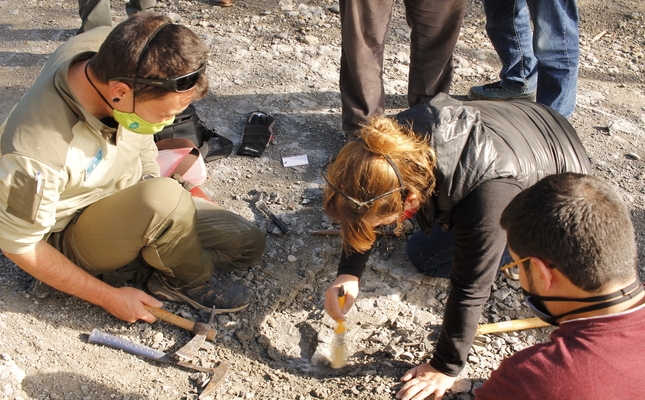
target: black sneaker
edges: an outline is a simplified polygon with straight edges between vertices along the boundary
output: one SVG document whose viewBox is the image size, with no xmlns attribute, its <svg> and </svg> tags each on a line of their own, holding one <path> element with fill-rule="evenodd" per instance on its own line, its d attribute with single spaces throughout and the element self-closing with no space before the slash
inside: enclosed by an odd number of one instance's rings
<svg viewBox="0 0 645 400">
<path fill-rule="evenodd" d="M 520 93 L 512 92 L 503 88 L 500 81 L 480 86 L 475 86 L 471 87 L 468 94 L 468 98 L 471 100 L 495 100 L 499 101 L 510 100 L 530 100 L 535 101 L 536 96 L 536 92 Z"/>
<path fill-rule="evenodd" d="M 237 312 L 246 308 L 251 302 L 254 296 L 253 291 L 243 285 L 235 283 L 229 279 L 217 273 L 213 274 L 208 282 L 204 284 L 193 288 L 185 289 L 178 289 L 171 286 L 161 273 L 156 272 L 147 280 L 147 285 L 148 289 L 152 294 L 167 300 L 185 303 L 198 310 L 210 311 L 212 307 L 215 307 L 217 313 Z"/>
</svg>

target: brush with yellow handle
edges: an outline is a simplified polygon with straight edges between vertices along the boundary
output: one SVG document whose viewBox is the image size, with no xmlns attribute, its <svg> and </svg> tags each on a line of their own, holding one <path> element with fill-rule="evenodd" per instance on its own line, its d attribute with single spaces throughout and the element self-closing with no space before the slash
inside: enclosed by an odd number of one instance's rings
<svg viewBox="0 0 645 400">
<path fill-rule="evenodd" d="M 345 322 L 341 320 L 338 320 L 333 343 L 332 348 L 331 367 L 335 369 L 344 367 L 346 363 L 346 358 L 345 335 L 346 329 Z M 344 287 L 341 285 L 339 289 L 338 299 L 341 311 L 345 303 L 345 296 Z"/>
</svg>

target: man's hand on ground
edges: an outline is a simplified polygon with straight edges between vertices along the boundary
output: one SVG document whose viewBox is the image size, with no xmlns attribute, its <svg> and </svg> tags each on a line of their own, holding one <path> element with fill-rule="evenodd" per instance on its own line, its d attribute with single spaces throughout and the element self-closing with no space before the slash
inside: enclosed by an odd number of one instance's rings
<svg viewBox="0 0 645 400">
<path fill-rule="evenodd" d="M 29 274 L 54 288 L 100 306 L 118 318 L 131 323 L 141 320 L 151 323 L 155 321 L 155 317 L 144 308 L 144 304 L 161 308 L 162 303 L 151 296 L 140 290 L 129 287 L 114 288 L 93 276 L 73 263 L 55 248 L 45 241 L 41 241 L 30 251 L 19 254 L 11 253 L 3 250 L 4 255 Z"/>
<path fill-rule="evenodd" d="M 422 400 L 433 394 L 435 400 L 441 400 L 446 391 L 454 384 L 456 377 L 450 377 L 434 369 L 429 363 L 425 363 L 418 366 L 407 371 L 401 379 L 405 383 L 401 389 L 396 395 L 396 399 L 405 400 Z"/>
<path fill-rule="evenodd" d="M 145 309 L 144 304 L 155 307 L 162 307 L 163 303 L 153 297 L 138 289 L 130 287 L 122 287 L 118 288 L 114 288 L 115 292 L 113 298 L 105 304 L 100 304 L 104 309 L 116 317 L 127 322 L 133 323 L 138 320 L 142 320 L 146 322 L 151 323 L 155 321 L 155 317 Z"/>
</svg>

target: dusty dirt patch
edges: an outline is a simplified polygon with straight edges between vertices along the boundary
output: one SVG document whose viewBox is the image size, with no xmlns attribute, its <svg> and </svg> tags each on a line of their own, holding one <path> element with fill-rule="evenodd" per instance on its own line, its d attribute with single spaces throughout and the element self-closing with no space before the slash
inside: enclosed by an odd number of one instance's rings
<svg viewBox="0 0 645 400">
<path fill-rule="evenodd" d="M 204 189 L 220 203 L 267 230 L 268 248 L 260 264 L 236 276 L 255 289 L 259 299 L 246 311 L 217 318 L 218 338 L 213 347 L 199 353 L 203 365 L 228 360 L 233 368 L 216 398 L 229 399 L 393 398 L 402 372 L 431 356 L 448 290 L 447 281 L 417 275 L 403 253 L 404 238 L 380 239 L 365 276 L 356 309 L 349 317 L 350 359 L 348 367 L 338 372 L 329 368 L 327 360 L 333 324 L 322 310 L 322 295 L 334 276 L 340 245 L 338 238 L 310 235 L 311 230 L 332 227 L 321 211 L 321 181 L 316 171 L 345 141 L 340 128 L 340 103 L 337 85 L 340 51 L 339 23 L 333 0 L 284 1 L 238 0 L 232 8 L 212 7 L 208 1 L 161 1 L 158 10 L 193 28 L 208 43 L 212 54 L 208 69 L 213 93 L 197 104 L 199 113 L 208 125 L 239 144 L 245 114 L 260 109 L 277 117 L 276 140 L 259 160 L 235 156 L 209 164 L 210 178 Z M 204 375 L 146 361 L 121 352 L 87 343 L 87 335 L 96 327 L 172 353 L 191 338 L 189 334 L 163 322 L 127 324 L 78 299 L 59 294 L 41 301 L 25 293 L 30 278 L 7 260 L 0 257 L 0 377 L 3 399 L 195 399 L 204 383 Z M 593 173 L 614 182 L 631 210 L 638 234 L 640 263 L 643 267 L 645 236 L 645 67 L 645 4 L 636 0 L 610 1 L 580 0 L 582 53 L 577 111 L 571 119 L 594 162 Z M 74 33 L 80 23 L 74 0 L 0 0 L 0 118 L 4 119 L 37 74 L 51 52 Z M 463 98 L 470 86 L 495 80 L 500 65 L 484 31 L 484 16 L 479 2 L 471 2 L 455 53 L 457 70 L 451 94 Z M 483 337 L 474 344 L 465 372 L 448 399 L 470 399 L 472 391 L 506 356 L 538 341 L 547 340 L 548 328 Z M 397 4 L 386 51 L 387 102 L 390 113 L 405 107 L 409 51 L 402 4 Z M 499 277 L 481 322 L 529 316 L 516 285 Z M 292 231 L 280 236 L 273 225 L 252 206 L 252 200 L 259 192 Z M 303 154 L 308 156 L 309 166 L 284 169 L 280 157 Z M 166 302 L 166 309 L 196 319 L 201 317 L 186 307 Z M 113 1 L 113 15 L 116 22 L 125 18 L 124 1 Z"/>
</svg>

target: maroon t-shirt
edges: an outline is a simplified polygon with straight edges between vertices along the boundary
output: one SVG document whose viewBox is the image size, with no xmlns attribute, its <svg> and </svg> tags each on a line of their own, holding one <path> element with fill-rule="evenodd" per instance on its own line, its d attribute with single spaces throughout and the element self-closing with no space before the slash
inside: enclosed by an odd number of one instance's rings
<svg viewBox="0 0 645 400">
<path fill-rule="evenodd" d="M 552 332 L 550 343 L 539 344 L 523 350 L 503 361 L 498 369 L 492 372 L 490 377 L 483 386 L 474 392 L 477 400 L 555 399 L 559 400 L 604 399 L 645 399 L 645 305 L 639 308 L 625 313 L 608 316 L 574 320 L 562 323 L 559 328 Z"/>
</svg>

